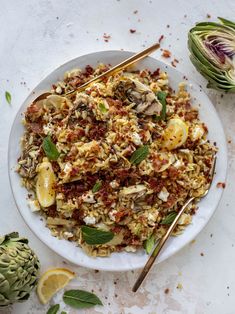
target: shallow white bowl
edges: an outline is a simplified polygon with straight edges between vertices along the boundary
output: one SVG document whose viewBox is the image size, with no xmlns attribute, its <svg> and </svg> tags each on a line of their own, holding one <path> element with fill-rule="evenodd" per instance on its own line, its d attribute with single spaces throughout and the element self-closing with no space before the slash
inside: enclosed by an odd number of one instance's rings
<svg viewBox="0 0 235 314">
<path fill-rule="evenodd" d="M 94 269 L 110 271 L 124 271 L 143 267 L 148 257 L 143 250 L 133 253 L 121 252 L 123 253 L 113 253 L 110 257 L 100 258 L 93 258 L 88 256 L 78 247 L 75 244 L 65 240 L 60 240 L 50 235 L 49 229 L 45 227 L 45 222 L 41 220 L 41 216 L 31 212 L 27 205 L 27 190 L 21 187 L 20 178 L 14 170 L 20 153 L 20 139 L 24 131 L 24 129 L 21 123 L 22 115 L 26 108 L 37 96 L 46 91 L 50 90 L 51 85 L 57 81 L 63 79 L 64 72 L 76 68 L 83 68 L 88 64 L 94 67 L 101 62 L 107 64 L 115 65 L 133 54 L 132 52 L 116 51 L 102 51 L 79 57 L 66 63 L 58 68 L 45 78 L 32 92 L 23 103 L 18 112 L 14 121 L 11 132 L 9 142 L 9 175 L 13 194 L 18 208 L 25 221 L 34 233 L 49 247 L 64 258 L 75 264 Z M 209 193 L 199 204 L 199 209 L 193 219 L 192 223 L 185 231 L 182 235 L 170 239 L 158 258 L 158 262 L 163 261 L 178 251 L 193 239 L 203 228 L 209 220 L 215 210 L 222 195 L 222 189 L 216 187 L 217 182 L 224 182 L 226 177 L 227 159 L 227 152 L 225 135 L 220 121 L 214 107 L 207 96 L 197 84 L 189 80 L 187 81 L 188 89 L 192 96 L 192 101 L 194 105 L 200 105 L 200 118 L 207 124 L 209 131 L 209 138 L 212 142 L 216 142 L 219 149 L 216 168 L 216 174 Z M 176 90 L 180 81 L 182 83 L 184 75 L 174 68 L 170 67 L 158 60 L 148 57 L 136 65 L 136 68 L 141 69 L 147 68 L 153 71 L 159 68 L 167 71 L 169 75 L 170 85 Z"/>
</svg>

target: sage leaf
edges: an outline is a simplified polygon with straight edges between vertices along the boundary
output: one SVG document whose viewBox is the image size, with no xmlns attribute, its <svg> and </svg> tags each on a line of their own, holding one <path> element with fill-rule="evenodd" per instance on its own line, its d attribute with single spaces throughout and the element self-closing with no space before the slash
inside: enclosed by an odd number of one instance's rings
<svg viewBox="0 0 235 314">
<path fill-rule="evenodd" d="M 53 143 L 50 135 L 48 135 L 48 136 L 44 138 L 42 146 L 45 153 L 47 157 L 51 160 L 57 160 L 60 154 L 57 149 L 55 144 Z"/>
<path fill-rule="evenodd" d="M 105 113 L 109 110 L 105 107 L 104 103 L 99 103 L 99 108 L 102 113 Z"/>
<path fill-rule="evenodd" d="M 8 104 L 11 104 L 11 95 L 7 90 L 5 93 L 6 102 L 7 100 Z"/>
<path fill-rule="evenodd" d="M 141 162 L 146 158 L 149 153 L 149 147 L 146 145 L 144 145 L 138 148 L 138 149 L 134 151 L 130 159 L 130 162 L 135 165 L 139 164 Z"/>
<path fill-rule="evenodd" d="M 47 314 L 56 314 L 58 311 L 60 307 L 60 305 L 58 304 L 51 306 L 47 312 Z"/>
<path fill-rule="evenodd" d="M 170 213 L 161 221 L 161 224 L 166 225 L 171 224 L 174 220 L 177 215 L 177 212 L 174 211 Z"/>
<path fill-rule="evenodd" d="M 96 182 L 93 187 L 92 190 L 93 193 L 95 193 L 99 191 L 102 186 L 102 183 L 100 182 Z"/>
<path fill-rule="evenodd" d="M 151 254 L 150 253 L 152 250 L 154 246 L 155 242 L 154 236 L 152 234 L 146 241 L 145 239 L 144 246 L 145 250 L 147 254 Z"/>
<path fill-rule="evenodd" d="M 166 99 L 167 93 L 163 91 L 159 91 L 158 93 L 157 91 L 157 95 L 156 93 L 158 99 L 162 105 L 162 108 L 160 116 L 155 116 L 155 120 L 158 121 L 167 119 L 166 118 Z"/>
<path fill-rule="evenodd" d="M 114 233 L 109 231 L 105 231 L 90 227 L 86 226 L 82 226 L 81 229 L 84 241 L 88 244 L 91 245 L 103 244 L 108 242 L 113 239 L 114 235 Z"/>
<path fill-rule="evenodd" d="M 95 294 L 82 290 L 69 290 L 64 293 L 63 298 L 64 303 L 74 308 L 80 309 L 83 308 L 87 308 L 92 307 L 96 305 L 103 305 L 101 301 Z"/>
</svg>

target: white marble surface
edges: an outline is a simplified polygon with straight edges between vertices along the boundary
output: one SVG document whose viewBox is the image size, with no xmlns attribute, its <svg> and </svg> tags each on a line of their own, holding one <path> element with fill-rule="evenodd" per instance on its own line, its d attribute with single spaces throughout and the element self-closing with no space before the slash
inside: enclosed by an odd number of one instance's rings
<svg viewBox="0 0 235 314">
<path fill-rule="evenodd" d="M 235 5 L 234 0 L 204 0 L 203 5 L 200 0 L 177 1 L 113 0 L 88 1 L 82 0 L 55 1 L 41 0 L 12 1 L 0 0 L 1 9 L 0 14 L 0 120 L 0 234 L 16 231 L 30 239 L 30 243 L 40 258 L 43 270 L 56 266 L 65 266 L 64 261 L 38 240 L 25 224 L 15 207 L 9 185 L 7 170 L 7 150 L 9 133 L 15 115 L 19 107 L 31 89 L 47 74 L 61 64 L 76 56 L 99 50 L 122 49 L 137 51 L 157 40 L 162 33 L 165 37 L 161 47 L 171 50 L 173 56 L 179 60 L 177 68 L 204 85 L 205 81 L 201 77 L 194 69 L 188 58 L 187 39 L 187 31 L 197 21 L 207 20 L 207 13 L 214 19 L 218 16 L 234 19 Z M 131 287 L 138 272 L 114 273 L 96 272 L 80 267 L 66 266 L 75 270 L 79 277 L 70 285 L 98 293 L 105 306 L 88 310 L 83 313 L 137 314 L 141 313 L 170 314 L 234 314 L 235 274 L 235 213 L 234 209 L 235 171 L 235 102 L 234 97 L 226 95 L 221 99 L 221 93 L 207 90 L 209 96 L 217 109 L 223 123 L 228 141 L 229 157 L 228 179 L 224 194 L 216 212 L 207 226 L 193 242 L 173 257 L 154 268 L 151 274 L 137 294 L 131 294 Z M 4 310 L 0 313 L 8 314 L 46 313 L 47 308 L 40 305 L 34 293 L 29 301 Z M 7 89 L 12 95 L 12 106 L 6 103 L 4 94 Z M 112 35 L 108 42 L 104 42 L 103 33 Z M 52 302 L 62 300 L 59 295 Z M 178 283 L 182 284 L 182 289 L 177 289 Z M 160 51 L 153 55 L 160 58 Z M 129 29 L 137 29 L 132 35 Z M 77 313 L 68 309 L 67 313 Z M 168 287 L 169 293 L 164 292 Z"/>
</svg>

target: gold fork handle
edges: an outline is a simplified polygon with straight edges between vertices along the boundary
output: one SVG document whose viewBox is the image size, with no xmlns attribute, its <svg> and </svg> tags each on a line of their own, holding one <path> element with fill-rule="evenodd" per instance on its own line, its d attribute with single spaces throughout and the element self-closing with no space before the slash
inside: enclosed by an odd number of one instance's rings
<svg viewBox="0 0 235 314">
<path fill-rule="evenodd" d="M 158 244 L 157 244 L 148 260 L 143 269 L 141 273 L 135 283 L 132 289 L 133 292 L 136 292 L 147 275 L 153 264 L 155 260 L 159 254 L 162 248 L 166 242 L 169 237 L 172 233 L 179 220 L 181 216 L 184 212 L 187 207 L 195 198 L 196 197 L 192 197 L 187 200 L 187 201 L 182 207 L 181 209 L 170 226 L 166 233 L 162 238 Z"/>
<path fill-rule="evenodd" d="M 126 68 L 127 67 L 140 60 L 147 56 L 151 53 L 156 50 L 161 46 L 159 45 L 161 44 L 157 43 L 136 54 L 123 61 L 117 65 L 113 67 L 107 71 L 92 79 L 84 84 L 80 86 L 75 90 L 73 90 L 65 94 L 68 95 L 76 92 L 80 92 L 83 90 L 91 84 L 100 80 L 104 77 L 115 73 Z"/>
</svg>

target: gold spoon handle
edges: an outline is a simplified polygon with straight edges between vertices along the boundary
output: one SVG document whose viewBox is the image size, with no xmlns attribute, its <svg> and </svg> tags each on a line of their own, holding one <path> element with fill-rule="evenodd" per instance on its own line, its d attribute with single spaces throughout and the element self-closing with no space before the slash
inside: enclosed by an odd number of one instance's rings
<svg viewBox="0 0 235 314">
<path fill-rule="evenodd" d="M 95 82 L 100 81 L 103 77 L 114 74 L 115 73 L 126 68 L 127 67 L 140 60 L 147 56 L 151 53 L 156 50 L 161 46 L 159 45 L 161 44 L 157 43 L 136 54 L 123 61 L 100 75 L 95 77 L 89 81 L 84 84 L 80 86 L 75 90 L 73 90 L 65 94 L 68 95 L 76 92 L 80 92 L 83 90 L 91 84 Z"/>
<path fill-rule="evenodd" d="M 133 292 L 136 292 L 147 275 L 153 264 L 155 260 L 159 254 L 162 248 L 169 237 L 172 233 L 179 220 L 181 216 L 184 212 L 187 207 L 195 198 L 196 197 L 193 197 L 189 198 L 178 213 L 174 220 L 170 226 L 166 233 L 162 238 L 153 251 L 147 262 L 144 267 L 141 273 L 135 283 L 132 289 Z"/>
</svg>

